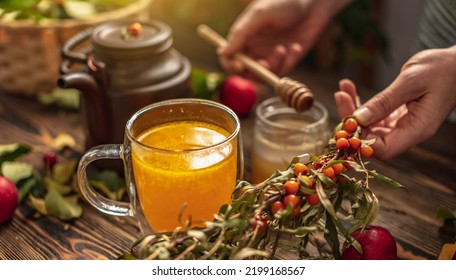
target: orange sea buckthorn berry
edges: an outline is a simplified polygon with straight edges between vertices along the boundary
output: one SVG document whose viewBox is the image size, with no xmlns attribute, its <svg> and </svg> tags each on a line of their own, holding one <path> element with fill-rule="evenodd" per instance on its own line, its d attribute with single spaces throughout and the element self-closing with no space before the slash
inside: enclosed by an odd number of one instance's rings
<svg viewBox="0 0 456 280">
<path fill-rule="evenodd" d="M 299 181 L 293 178 L 288 180 L 287 180 L 284 185 L 284 187 L 286 194 L 295 194 L 299 189 Z"/>
<path fill-rule="evenodd" d="M 305 195 L 306 201 L 307 203 L 311 205 L 315 205 L 319 203 L 320 203 L 320 199 L 317 193 L 313 193 L 315 194 L 307 194 Z"/>
<path fill-rule="evenodd" d="M 334 176 L 335 174 L 335 173 L 332 167 L 326 167 L 328 168 L 323 168 L 322 171 L 322 173 L 326 175 L 326 176 L 330 178 Z"/>
<path fill-rule="evenodd" d="M 344 169 L 344 165 L 341 163 L 336 163 L 338 164 L 334 164 L 332 167 L 334 171 L 334 175 L 335 174 L 337 175 L 342 173 Z"/>
<path fill-rule="evenodd" d="M 353 118 L 349 118 L 345 120 L 343 126 L 345 130 L 349 133 L 352 133 L 356 131 L 358 127 L 358 122 Z"/>
<path fill-rule="evenodd" d="M 282 202 L 284 206 L 285 207 L 286 207 L 291 204 L 294 207 L 292 208 L 299 206 L 301 201 L 300 197 L 296 195 L 292 194 L 290 194 L 285 196 Z"/>
<path fill-rule="evenodd" d="M 301 210 L 301 207 L 299 206 L 295 207 L 294 207 L 291 213 L 291 216 L 294 217 L 298 216 Z"/>
<path fill-rule="evenodd" d="M 272 214 L 274 214 L 283 209 L 284 209 L 284 205 L 280 201 L 276 201 L 271 204 L 271 210 Z"/>
<path fill-rule="evenodd" d="M 295 176 L 302 175 L 306 175 L 308 174 L 308 170 L 307 166 L 303 163 L 296 163 L 293 168 L 293 173 L 294 171 Z"/>
<path fill-rule="evenodd" d="M 349 141 L 345 138 L 341 138 L 336 141 L 336 146 L 338 150 L 343 150 L 349 147 Z"/>
<path fill-rule="evenodd" d="M 363 145 L 360 149 L 360 153 L 363 158 L 370 158 L 374 153 L 374 151 L 372 147 L 368 145 L 364 146 Z"/>
<path fill-rule="evenodd" d="M 340 130 L 336 132 L 335 137 L 336 140 L 342 138 L 346 138 L 346 140 L 349 136 L 349 133 L 347 131 L 343 130 Z"/>
<path fill-rule="evenodd" d="M 312 181 L 308 176 L 301 176 L 302 180 L 303 179 L 310 189 L 315 189 L 314 183 Z"/>
<path fill-rule="evenodd" d="M 351 137 L 353 138 L 348 139 L 350 146 L 352 149 L 357 150 L 361 145 L 361 141 L 360 139 L 356 137 Z"/>
</svg>

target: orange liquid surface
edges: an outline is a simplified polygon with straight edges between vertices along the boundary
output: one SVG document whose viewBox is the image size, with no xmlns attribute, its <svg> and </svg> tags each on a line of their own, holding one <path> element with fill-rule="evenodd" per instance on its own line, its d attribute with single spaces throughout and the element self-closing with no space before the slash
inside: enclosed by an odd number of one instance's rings
<svg viewBox="0 0 456 280">
<path fill-rule="evenodd" d="M 151 128 L 142 133 L 137 140 L 149 146 L 176 152 L 174 153 L 159 153 L 145 149 L 132 147 L 133 168 L 136 186 L 143 213 L 153 229 L 158 232 L 172 231 L 180 225 L 178 218 L 184 206 L 186 206 L 182 216 L 183 221 L 192 220 L 192 226 L 202 226 L 204 221 L 212 221 L 214 213 L 218 213 L 220 206 L 231 202 L 231 195 L 236 183 L 237 161 L 237 144 L 233 141 L 225 145 L 202 152 L 188 151 L 214 145 L 226 139 L 229 133 L 219 127 L 202 122 L 174 122 Z"/>
</svg>

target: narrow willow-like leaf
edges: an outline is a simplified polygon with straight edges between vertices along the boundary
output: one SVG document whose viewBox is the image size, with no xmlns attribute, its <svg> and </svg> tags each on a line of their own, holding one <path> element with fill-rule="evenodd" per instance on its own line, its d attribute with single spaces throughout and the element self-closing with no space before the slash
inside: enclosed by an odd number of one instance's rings
<svg viewBox="0 0 456 280">
<path fill-rule="evenodd" d="M 380 182 L 382 182 L 393 188 L 397 188 L 395 189 L 401 188 L 405 188 L 405 186 L 404 186 L 398 182 L 388 177 L 378 173 L 377 172 L 373 170 L 369 170 L 368 173 L 370 175 L 376 180 Z"/>
<path fill-rule="evenodd" d="M 322 186 L 320 181 L 317 181 L 316 186 L 316 191 L 320 199 L 321 204 L 324 206 L 327 211 L 333 218 L 337 220 L 337 218 L 335 210 L 331 202 L 326 195 L 326 194 Z"/>
<path fill-rule="evenodd" d="M 260 257 L 269 258 L 269 254 L 267 252 L 251 248 L 243 248 L 237 252 L 233 257 L 233 260 L 243 260 L 248 258 L 251 257 L 259 256 Z"/>
<path fill-rule="evenodd" d="M 333 221 L 333 219 L 331 215 L 327 215 L 325 226 L 326 230 L 324 234 L 325 239 L 331 248 L 335 259 L 340 259 L 340 246 L 337 229 Z"/>
</svg>

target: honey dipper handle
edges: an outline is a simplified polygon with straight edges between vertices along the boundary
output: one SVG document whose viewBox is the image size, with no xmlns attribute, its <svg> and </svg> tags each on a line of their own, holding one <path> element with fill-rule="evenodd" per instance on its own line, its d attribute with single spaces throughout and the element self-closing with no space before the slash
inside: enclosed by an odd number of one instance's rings
<svg viewBox="0 0 456 280">
<path fill-rule="evenodd" d="M 241 53 L 235 54 L 235 58 L 241 62 L 244 66 L 266 82 L 267 83 L 272 86 L 275 87 L 279 84 L 280 78 L 272 72 L 254 60 L 247 56 Z M 197 31 L 198 35 L 212 44 L 217 47 L 222 47 L 227 44 L 226 40 L 220 35 L 208 26 L 203 24 L 198 26 Z"/>
</svg>

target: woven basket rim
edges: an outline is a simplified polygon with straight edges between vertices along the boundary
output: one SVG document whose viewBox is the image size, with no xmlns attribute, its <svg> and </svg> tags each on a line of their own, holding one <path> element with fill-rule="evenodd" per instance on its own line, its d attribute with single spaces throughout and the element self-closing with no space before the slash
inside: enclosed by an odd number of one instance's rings
<svg viewBox="0 0 456 280">
<path fill-rule="evenodd" d="M 77 27 L 83 25 L 93 25 L 101 22 L 114 20 L 124 16 L 130 15 L 147 8 L 153 0 L 137 0 L 129 5 L 110 11 L 103 12 L 83 19 L 55 19 L 43 20 L 39 22 L 34 21 L 25 19 L 21 20 L 10 20 L 6 21 L 0 19 L 0 27 L 17 28 L 68 28 Z"/>
</svg>

